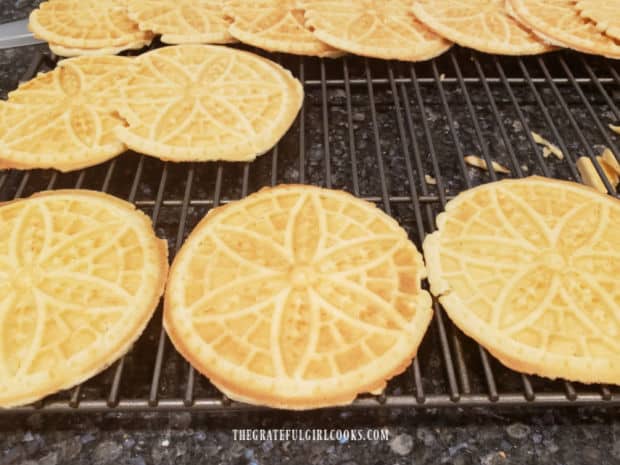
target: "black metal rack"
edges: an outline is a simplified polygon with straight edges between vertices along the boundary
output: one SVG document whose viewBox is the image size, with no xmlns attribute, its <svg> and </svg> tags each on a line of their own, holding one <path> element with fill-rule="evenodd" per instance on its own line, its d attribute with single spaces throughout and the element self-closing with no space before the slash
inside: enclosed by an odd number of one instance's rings
<svg viewBox="0 0 620 465">
<path fill-rule="evenodd" d="M 106 191 L 136 204 L 151 216 L 159 235 L 168 239 L 172 258 L 189 232 L 209 208 L 243 197 L 266 185 L 297 182 L 344 189 L 377 204 L 401 223 L 419 248 L 426 233 L 435 229 L 434 219 L 450 198 L 467 188 L 505 176 L 492 171 L 486 172 L 465 165 L 463 155 L 472 154 L 507 165 L 515 178 L 533 174 L 580 181 L 575 162 L 578 156 L 590 156 L 609 191 L 614 192 L 596 160 L 599 144 L 609 147 L 617 155 L 619 138 L 606 125 L 619 122 L 620 77 L 617 62 L 565 51 L 525 58 L 488 56 L 456 47 L 436 60 L 415 64 L 381 61 L 349 56 L 337 60 L 265 55 L 290 69 L 303 83 L 307 99 L 295 124 L 275 148 L 252 163 L 171 164 L 130 152 L 99 166 L 64 175 L 53 171 L 0 172 L 0 200 L 9 200 L 47 189 L 84 188 Z M 346 408 L 559 405 L 620 405 L 620 388 L 595 385 L 589 386 L 522 375 L 505 368 L 452 325 L 437 303 L 433 322 L 410 369 L 390 382 L 385 392 L 378 396 L 362 396 Z M 160 309 L 141 338 L 125 357 L 101 374 L 70 391 L 61 392 L 31 406 L 1 411 L 0 415 L 12 412 L 54 412 L 122 410 L 194 410 L 233 411 L 259 408 L 231 402 L 195 371 L 175 352 L 162 329 Z M 538 132 L 559 146 L 566 159 L 544 158 L 530 131 Z M 54 58 L 44 53 L 34 56 L 25 80 L 55 65 Z M 427 183 L 426 175 L 434 177 L 436 184 Z"/>
</svg>

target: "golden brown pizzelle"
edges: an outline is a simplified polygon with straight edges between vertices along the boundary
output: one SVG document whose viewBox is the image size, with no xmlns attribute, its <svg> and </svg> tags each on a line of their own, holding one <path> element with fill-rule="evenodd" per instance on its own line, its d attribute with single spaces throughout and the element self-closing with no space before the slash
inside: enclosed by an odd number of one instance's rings
<svg viewBox="0 0 620 465">
<path fill-rule="evenodd" d="M 36 37 L 55 45 L 75 52 L 82 49 L 89 50 L 91 55 L 93 49 L 115 50 L 138 43 L 149 43 L 154 35 L 149 31 L 141 31 L 136 23 L 130 19 L 127 13 L 127 0 L 49 0 L 44 2 L 29 15 L 29 27 Z"/>
<path fill-rule="evenodd" d="M 84 48 L 68 47 L 53 43 L 47 43 L 51 52 L 60 57 L 98 56 L 116 55 L 124 51 L 133 50 L 139 50 L 147 46 L 151 43 L 151 39 L 140 40 L 120 45 L 106 47 L 92 48 Z"/>
<path fill-rule="evenodd" d="M 343 52 L 326 44 L 315 37 L 310 29 L 305 27 L 304 12 L 298 8 L 297 0 L 225 0 L 224 4 L 226 13 L 232 18 L 233 22 L 230 26 L 230 33 L 240 41 L 269 51 L 325 57 L 334 57 L 341 56 Z"/>
<path fill-rule="evenodd" d="M 133 60 L 125 57 L 105 56 L 101 57 L 78 57 L 61 61 L 54 70 L 39 75 L 10 92 L 8 100 L 0 106 L 0 118 L 2 122 L 0 129 L 0 162 L 2 167 L 19 169 L 52 168 L 62 171 L 70 171 L 99 164 L 125 151 L 126 147 L 115 134 L 115 128 L 125 122 L 116 114 L 120 93 L 119 86 L 132 72 Z"/>
<path fill-rule="evenodd" d="M 425 238 L 424 252 L 432 293 L 437 296 L 451 319 L 462 331 L 476 340 L 510 368 L 527 373 L 588 383 L 620 383 L 620 316 L 620 294 L 616 277 L 620 267 L 617 230 L 620 225 L 620 201 L 579 184 L 537 177 L 519 180 L 506 180 L 482 185 L 459 194 L 437 218 L 438 231 Z"/>
<path fill-rule="evenodd" d="M 593 22 L 581 16 L 575 5 L 575 0 L 508 0 L 515 18 L 541 37 L 554 45 L 572 48 L 581 52 L 606 56 L 612 58 L 620 58 L 620 43 L 599 31 Z"/>
<path fill-rule="evenodd" d="M 224 0 L 128 0 L 128 16 L 137 23 L 141 30 L 148 31 L 161 35 L 161 41 L 168 44 L 199 43 L 215 43 L 219 44 L 230 43 L 235 41 L 228 31 L 230 20 L 226 15 L 223 8 Z"/>
<path fill-rule="evenodd" d="M 407 0 L 299 0 L 299 6 L 305 10 L 306 26 L 312 29 L 318 39 L 336 48 L 359 55 L 387 59 L 394 59 L 410 61 L 420 61 L 432 58 L 445 52 L 452 44 L 415 19 L 411 11 L 411 2 Z"/>
<path fill-rule="evenodd" d="M 273 147 L 285 133 L 294 121 L 303 101 L 302 85 L 284 68 L 255 54 L 226 47 L 202 45 L 181 45 L 160 48 L 139 56 L 136 60 L 136 72 L 120 87 L 123 96 L 118 111 L 127 122 L 127 126 L 117 126 L 116 135 L 132 149 L 164 160 L 177 161 L 210 161 L 214 160 L 249 161 Z"/>
<path fill-rule="evenodd" d="M 125 353 L 142 332 L 156 307 L 164 288 L 168 267 L 166 242 L 155 237 L 150 219 L 131 204 L 109 195 L 97 192 L 80 190 L 62 190 L 46 192 L 0 205 L 0 373 L 0 406 L 7 407 L 26 404 L 58 391 L 76 385 L 101 371 Z"/>
<path fill-rule="evenodd" d="M 420 286 L 425 273 L 421 256 L 400 226 L 377 208 L 344 192 L 299 185 L 284 185 L 262 190 L 240 201 L 212 210 L 192 232 L 174 261 L 165 298 L 164 325 L 176 348 L 199 370 L 233 400 L 290 409 L 304 409 L 351 403 L 358 393 L 380 391 L 389 379 L 401 372 L 409 365 L 431 320 L 431 298 Z"/>
<path fill-rule="evenodd" d="M 488 53 L 512 55 L 526 55 L 543 53 L 554 49 L 509 15 L 505 6 L 505 0 L 414 0 L 413 5 L 413 14 L 422 22 L 436 33 L 460 45 Z"/>
<path fill-rule="evenodd" d="M 593 21 L 598 29 L 615 40 L 620 41 L 620 3 L 615 1 L 601 0 L 578 0 L 575 5 L 581 16 L 589 20 Z"/>
</svg>

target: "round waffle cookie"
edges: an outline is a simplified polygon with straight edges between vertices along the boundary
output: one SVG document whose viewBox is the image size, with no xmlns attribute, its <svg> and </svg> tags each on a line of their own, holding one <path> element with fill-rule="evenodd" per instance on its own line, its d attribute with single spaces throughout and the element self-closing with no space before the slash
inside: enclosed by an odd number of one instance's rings
<svg viewBox="0 0 620 465">
<path fill-rule="evenodd" d="M 433 31 L 460 45 L 488 53 L 511 55 L 523 55 L 543 53 L 553 48 L 548 45 L 510 16 L 506 10 L 505 0 L 416 0 L 413 4 L 413 12 L 416 17 Z"/>
<path fill-rule="evenodd" d="M 607 0 L 577 0 L 576 7 L 580 12 L 581 16 L 593 21 L 599 30 L 618 41 L 620 41 L 620 3 Z"/>
<path fill-rule="evenodd" d="M 181 45 L 161 48 L 142 55 L 136 59 L 139 67 L 123 87 L 124 101 L 119 110 L 130 126 L 117 128 L 117 136 L 134 150 L 166 160 L 177 161 L 201 161 L 218 160 L 241 161 L 251 160 L 274 146 L 292 124 L 302 104 L 303 92 L 301 85 L 290 73 L 274 63 L 251 53 L 220 46 L 194 45 Z"/>
<path fill-rule="evenodd" d="M 150 44 L 151 40 L 147 40 L 141 40 L 134 42 L 121 45 L 107 47 L 93 48 L 92 49 L 86 48 L 67 47 L 62 45 L 52 43 L 48 43 L 49 49 L 56 55 L 62 57 L 94 56 L 115 55 L 123 51 L 132 50 L 139 50 Z"/>
<path fill-rule="evenodd" d="M 223 13 L 223 0 L 128 0 L 128 13 L 130 18 L 138 23 L 140 30 L 152 31 L 157 34 L 161 34 L 161 41 L 170 44 L 193 43 L 228 43 L 236 41 L 228 31 L 230 21 Z"/>
<path fill-rule="evenodd" d="M 153 33 L 140 31 L 137 24 L 130 19 L 127 14 L 127 0 L 48 0 L 42 4 L 30 14 L 29 26 L 35 37 L 60 46 L 75 49 L 117 48 L 140 42 L 149 43 Z"/>
<path fill-rule="evenodd" d="M 0 107 L 0 165 L 17 169 L 54 168 L 64 172 L 98 164 L 123 152 L 127 147 L 115 136 L 114 128 L 124 123 L 116 112 L 120 83 L 127 78 L 133 65 L 133 60 L 125 57 L 108 56 L 104 57 L 79 57 L 61 61 L 53 71 L 41 74 L 10 92 L 8 101 Z"/>
<path fill-rule="evenodd" d="M 461 330 L 479 342 L 509 368 L 528 373 L 589 383 L 598 382 L 620 384 L 620 292 L 617 285 L 620 262 L 618 231 L 620 227 L 620 201 L 583 185 L 537 177 L 520 180 L 507 180 L 483 185 L 460 194 L 446 205 L 446 211 L 437 217 L 438 231 L 426 237 L 424 251 L 432 291 L 439 299 L 450 317 Z"/>
<path fill-rule="evenodd" d="M 221 390 L 234 400 L 280 408 L 303 409 L 350 403 L 359 393 L 380 391 L 389 379 L 405 370 L 414 356 L 432 317 L 430 295 L 419 286 L 426 274 L 420 254 L 396 222 L 373 205 L 342 192 L 307 186 L 285 185 L 262 190 L 240 201 L 212 210 L 194 230 L 175 259 L 165 297 L 164 325 L 176 348 Z"/>
<path fill-rule="evenodd" d="M 155 237 L 150 220 L 130 204 L 106 194 L 80 190 L 66 190 L 49 192 L 0 205 L 0 406 L 5 407 L 27 404 L 57 391 L 71 387 L 100 372 L 125 353 L 142 332 L 156 307 L 163 290 L 167 271 L 167 248 L 165 242 Z"/>
<path fill-rule="evenodd" d="M 306 26 L 313 30 L 315 36 L 320 40 L 332 46 L 355 54 L 379 58 L 418 61 L 429 59 L 442 54 L 450 47 L 451 43 L 434 33 L 424 25 L 416 20 L 411 12 L 411 2 L 406 0 L 300 0 L 299 5 L 305 9 Z"/>
<path fill-rule="evenodd" d="M 575 5 L 576 0 L 508 0 L 515 17 L 541 37 L 556 45 L 571 48 L 586 53 L 606 56 L 612 58 L 620 58 L 620 43 L 615 41 L 610 37 L 602 33 L 593 22 L 581 16 Z"/>
<path fill-rule="evenodd" d="M 342 55 L 342 52 L 320 41 L 304 25 L 304 15 L 303 10 L 296 8 L 297 0 L 225 0 L 226 13 L 233 19 L 230 29 L 230 33 L 242 42 L 270 51 L 327 57 L 334 57 Z"/>
</svg>

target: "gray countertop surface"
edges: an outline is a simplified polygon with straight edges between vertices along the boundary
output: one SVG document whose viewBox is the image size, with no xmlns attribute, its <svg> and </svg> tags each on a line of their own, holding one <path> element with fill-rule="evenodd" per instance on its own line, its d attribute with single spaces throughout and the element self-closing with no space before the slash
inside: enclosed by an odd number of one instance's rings
<svg viewBox="0 0 620 465">
<path fill-rule="evenodd" d="M 182 412 L 168 415 L 143 414 L 67 415 L 62 416 L 37 414 L 3 421 L 0 427 L 0 463 L 9 465 L 102 464 L 114 463 L 118 465 L 205 464 L 239 465 L 278 464 L 373 465 L 438 464 L 461 465 L 519 465 L 538 464 L 581 465 L 586 464 L 611 465 L 620 463 L 620 422 L 617 411 L 571 409 L 507 412 L 478 409 L 466 411 L 446 410 L 402 413 L 398 411 L 364 414 L 314 412 L 305 414 L 273 413 L 258 417 L 246 416 L 220 417 Z M 324 442 L 260 441 L 234 441 L 232 428 L 367 428 L 388 428 L 389 441 L 328 441 Z"/>
<path fill-rule="evenodd" d="M 40 4 L 43 0 L 2 0 L 0 3 L 0 23 L 3 23 L 17 20 L 27 18 L 30 12 Z"/>
</svg>

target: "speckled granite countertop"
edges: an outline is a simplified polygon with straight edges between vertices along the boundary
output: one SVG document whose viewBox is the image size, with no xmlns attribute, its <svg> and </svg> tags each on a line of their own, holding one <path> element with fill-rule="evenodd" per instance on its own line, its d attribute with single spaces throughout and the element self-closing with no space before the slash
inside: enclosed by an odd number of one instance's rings
<svg viewBox="0 0 620 465">
<path fill-rule="evenodd" d="M 575 465 L 591 464 L 604 465 L 620 464 L 620 420 L 617 413 L 592 410 L 542 410 L 535 413 L 496 412 L 481 409 L 469 411 L 386 412 L 382 415 L 353 415 L 340 413 L 278 414 L 226 418 L 185 413 L 166 415 L 140 414 L 74 415 L 58 416 L 37 414 L 4 422 L 0 428 L 0 465 L 106 464 L 129 465 L 206 464 L 239 465 L 277 464 L 366 465 L 444 464 L 451 465 L 517 465 L 540 464 Z M 387 427 L 391 436 L 388 441 L 351 442 L 233 441 L 232 429 L 250 427 L 276 428 Z"/>
<path fill-rule="evenodd" d="M 0 23 L 3 23 L 21 19 L 28 17 L 29 13 L 40 4 L 43 0 L 2 0 L 0 3 Z"/>
</svg>

